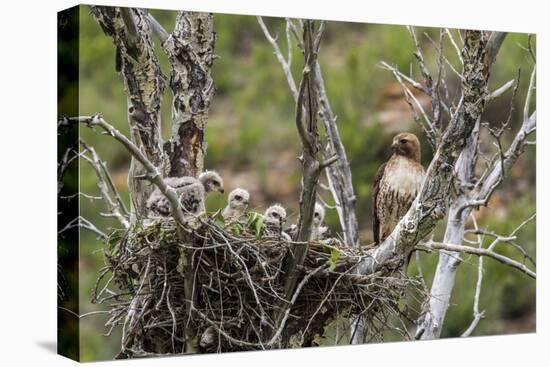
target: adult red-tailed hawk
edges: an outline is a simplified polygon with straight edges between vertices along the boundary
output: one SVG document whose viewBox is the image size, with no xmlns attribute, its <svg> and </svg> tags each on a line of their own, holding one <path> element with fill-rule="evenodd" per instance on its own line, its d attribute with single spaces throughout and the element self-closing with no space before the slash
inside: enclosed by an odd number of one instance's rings
<svg viewBox="0 0 550 367">
<path fill-rule="evenodd" d="M 375 243 L 379 244 L 387 238 L 401 219 L 407 212 L 419 191 L 424 177 L 424 169 L 420 162 L 421 153 L 419 139 L 412 133 L 400 133 L 394 137 L 392 145 L 393 154 L 389 160 L 380 166 L 375 177 L 373 197 L 373 230 Z"/>
</svg>

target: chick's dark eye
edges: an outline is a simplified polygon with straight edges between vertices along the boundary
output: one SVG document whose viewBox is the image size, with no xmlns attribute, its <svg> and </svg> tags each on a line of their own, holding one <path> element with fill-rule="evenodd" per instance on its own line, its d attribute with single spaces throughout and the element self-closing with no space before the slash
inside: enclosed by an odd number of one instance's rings
<svg viewBox="0 0 550 367">
<path fill-rule="evenodd" d="M 274 218 L 278 218 L 279 216 L 277 213 L 273 213 L 272 215 Z"/>
<path fill-rule="evenodd" d="M 319 213 L 315 213 L 314 216 L 314 217 L 318 218 L 319 217 Z"/>
<path fill-rule="evenodd" d="M 237 195 L 236 197 L 235 195 L 235 199 L 238 201 L 242 200 L 242 197 Z"/>
</svg>

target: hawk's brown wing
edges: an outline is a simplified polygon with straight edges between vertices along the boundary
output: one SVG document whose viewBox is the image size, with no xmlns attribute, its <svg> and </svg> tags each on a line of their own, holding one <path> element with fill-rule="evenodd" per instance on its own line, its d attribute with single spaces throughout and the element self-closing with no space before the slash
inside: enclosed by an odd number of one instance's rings
<svg viewBox="0 0 550 367">
<path fill-rule="evenodd" d="M 380 241 L 379 234 L 380 224 L 378 216 L 377 199 L 380 189 L 381 182 L 384 175 L 385 168 L 387 163 L 383 163 L 379 168 L 375 176 L 373 188 L 373 201 L 372 205 L 373 211 L 373 230 L 374 240 L 377 245 Z"/>
</svg>

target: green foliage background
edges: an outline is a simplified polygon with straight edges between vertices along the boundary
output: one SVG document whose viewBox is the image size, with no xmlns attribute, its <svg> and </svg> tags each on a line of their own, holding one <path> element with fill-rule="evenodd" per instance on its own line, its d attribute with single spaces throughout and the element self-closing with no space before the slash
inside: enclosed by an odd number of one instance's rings
<svg viewBox="0 0 550 367">
<path fill-rule="evenodd" d="M 212 104 L 207 136 L 208 144 L 206 167 L 223 171 L 226 175 L 241 174 L 253 178 L 259 194 L 252 198 L 252 206 L 261 212 L 269 202 L 280 201 L 290 210 L 291 220 L 296 219 L 300 173 L 296 158 L 301 149 L 294 125 L 294 104 L 281 69 L 254 16 L 216 14 L 214 18 L 217 37 L 213 75 L 217 89 Z M 371 241 L 371 183 L 378 166 L 389 157 L 388 149 L 393 133 L 380 118 L 380 105 L 392 107 L 392 99 L 385 98 L 385 90 L 394 83 L 393 75 L 377 65 L 384 60 L 421 79 L 415 64 L 410 36 L 404 26 L 329 22 L 323 41 L 320 59 L 329 96 L 352 167 L 362 241 Z M 105 119 L 127 134 L 126 99 L 121 76 L 115 73 L 114 47 L 110 38 L 106 37 L 85 6 L 81 6 L 80 43 L 80 115 L 103 112 Z M 481 335 L 535 331 L 535 281 L 488 258 L 486 262 L 480 307 L 486 310 L 486 317 L 473 334 Z M 517 164 L 489 210 L 479 214 L 479 226 L 506 234 L 535 212 L 535 152 L 530 148 Z M 524 48 L 528 40 L 526 34 L 510 34 L 503 45 L 490 79 L 493 89 L 516 77 L 519 68 L 522 75 L 514 121 L 514 129 L 518 124 L 532 62 Z M 466 256 L 460 269 L 443 333 L 447 337 L 459 336 L 471 322 L 473 297 L 477 275 L 477 258 Z M 80 314 L 103 309 L 90 303 L 91 290 L 103 261 L 102 244 L 89 233 L 82 230 L 80 249 Z M 81 360 L 111 359 L 118 351 L 120 340 L 119 330 L 109 337 L 103 336 L 105 316 L 95 315 L 81 320 Z M 127 196 L 126 176 L 130 158 L 122 147 L 107 137 L 82 128 L 81 137 L 96 148 L 101 158 L 107 162 L 123 195 Z M 101 203 L 81 198 L 81 215 L 105 229 L 117 225 L 116 221 L 98 214 L 105 210 Z M 498 124 L 506 118 L 511 95 L 508 91 L 505 97 L 489 106 L 483 120 Z M 94 172 L 81 160 L 80 190 L 90 194 L 98 194 Z M 423 32 L 438 40 L 438 29 L 416 28 L 428 61 L 435 67 L 434 47 Z M 535 225 L 533 221 L 520 234 L 518 240 L 531 254 L 535 255 Z M 164 138 L 169 137 L 171 91 L 167 87 L 162 112 Z M 421 254 L 423 269 L 429 286 L 437 261 L 437 254 Z M 266 19 L 267 24 L 285 50 L 284 23 L 279 19 Z M 176 12 L 151 11 L 167 30 L 172 29 Z M 272 188 L 269 183 L 277 169 L 282 171 L 285 184 Z M 301 56 L 295 47 L 293 71 L 297 80 L 301 70 Z M 207 206 L 212 209 L 221 207 L 227 198 L 211 196 Z M 168 62 L 156 39 L 159 58 L 164 74 L 168 74 Z M 421 134 L 409 118 L 399 122 L 398 126 Z M 336 213 L 329 210 L 328 222 L 334 231 L 339 227 Z M 424 138 L 423 162 L 428 165 L 432 154 Z M 512 248 L 502 245 L 498 250 L 507 255 L 518 256 Z M 449 72 L 450 90 L 456 90 L 456 78 Z M 447 53 L 451 62 L 457 61 L 450 46 Z M 440 238 L 443 227 L 436 229 L 436 238 Z M 409 273 L 418 274 L 413 263 Z M 509 142 L 513 130 L 504 137 Z M 486 136 L 486 147 L 492 143 Z"/>
</svg>

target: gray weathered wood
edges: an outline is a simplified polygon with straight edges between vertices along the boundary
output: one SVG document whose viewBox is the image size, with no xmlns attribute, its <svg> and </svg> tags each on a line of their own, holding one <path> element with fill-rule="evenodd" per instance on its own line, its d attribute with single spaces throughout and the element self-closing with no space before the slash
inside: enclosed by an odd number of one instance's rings
<svg viewBox="0 0 550 367">
<path fill-rule="evenodd" d="M 214 55 L 215 35 L 213 29 L 213 15 L 208 13 L 180 12 L 177 17 L 175 29 L 162 45 L 168 55 L 171 67 L 169 83 L 173 93 L 172 108 L 172 132 L 170 140 L 164 144 L 164 148 L 170 160 L 169 176 L 198 176 L 204 169 L 204 159 L 206 152 L 206 131 L 209 109 L 214 87 L 211 71 Z"/>
<path fill-rule="evenodd" d="M 508 170 L 522 153 L 528 135 L 534 130 L 536 123 L 536 113 L 525 119 L 508 150 L 504 154 L 504 161 L 496 160 L 488 173 L 479 179 L 475 185 L 471 185 L 476 161 L 477 143 L 469 145 L 464 151 L 456 167 L 457 176 L 460 181 L 460 190 L 452 202 L 444 238 L 444 243 L 454 246 L 462 245 L 467 220 L 474 207 L 487 204 L 490 197 L 496 188 L 501 183 L 504 176 L 503 170 Z M 434 339 L 440 336 L 454 286 L 456 273 L 461 260 L 459 251 L 450 251 L 451 247 L 441 250 L 428 302 L 424 306 L 423 315 L 419 321 L 417 336 L 422 339 Z M 486 54 L 484 60 L 485 74 L 488 76 L 493 63 L 506 34 L 497 32 L 489 34 Z M 478 98 L 491 99 L 491 93 Z M 474 104 L 477 99 L 472 94 L 471 100 Z M 465 75 L 469 71 L 465 62 Z M 528 89 L 532 90 L 532 81 Z"/>
<path fill-rule="evenodd" d="M 116 49 L 116 68 L 122 74 L 127 95 L 128 117 L 132 142 L 143 151 L 148 160 L 157 167 L 161 167 L 164 158 L 161 147 L 160 122 L 160 110 L 165 84 L 165 78 L 162 73 L 154 48 L 149 24 L 146 20 L 146 13 L 143 9 L 96 6 L 91 6 L 92 13 L 106 34 L 112 38 Z M 150 185 L 146 182 L 136 178 L 146 173 L 145 169 L 133 157 L 128 178 L 132 207 L 132 217 L 143 217 L 146 213 L 145 203 L 151 191 Z"/>
<path fill-rule="evenodd" d="M 344 242 L 349 246 L 358 246 L 358 223 L 356 215 L 356 197 L 353 186 L 351 170 L 344 146 L 340 137 L 335 116 L 330 105 L 320 64 L 316 59 L 313 77 L 315 82 L 320 115 L 326 134 L 328 142 L 325 155 L 334 154 L 337 158 L 336 164 L 329 165 L 325 171 L 331 194 L 334 200 L 344 238 Z M 299 32 L 291 19 L 286 18 L 286 29 L 288 53 L 288 57 L 285 59 L 277 41 L 271 34 L 261 17 L 257 17 L 258 22 L 266 38 L 273 48 L 276 57 L 282 68 L 290 90 L 295 102 L 298 98 L 298 90 L 291 70 L 292 62 L 292 35 L 296 39 L 299 48 L 303 50 L 304 46 L 303 40 L 299 38 Z"/>
</svg>

